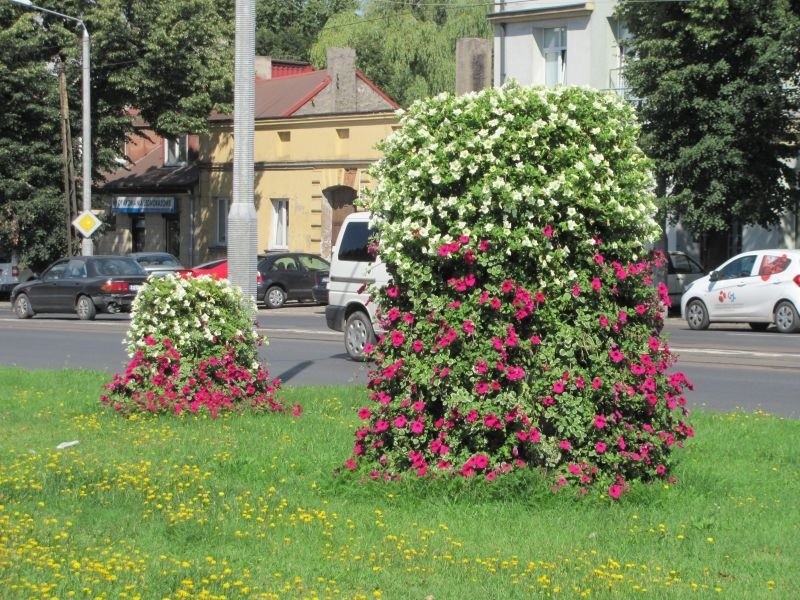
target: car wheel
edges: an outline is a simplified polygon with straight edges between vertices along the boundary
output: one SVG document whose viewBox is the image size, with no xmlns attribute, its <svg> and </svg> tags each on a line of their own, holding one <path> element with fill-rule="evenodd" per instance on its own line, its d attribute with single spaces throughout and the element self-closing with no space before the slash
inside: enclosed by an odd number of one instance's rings
<svg viewBox="0 0 800 600">
<path fill-rule="evenodd" d="M 22 293 L 17 296 L 14 303 L 14 311 L 18 319 L 26 319 L 31 318 L 34 314 L 34 312 L 29 299 L 26 294 Z"/>
<path fill-rule="evenodd" d="M 788 301 L 782 301 L 777 306 L 775 312 L 775 324 L 779 332 L 784 333 L 792 333 L 796 331 L 800 328 L 800 316 L 792 303 Z"/>
<path fill-rule="evenodd" d="M 763 332 L 767 330 L 769 326 L 769 323 L 760 323 L 753 322 L 749 323 L 750 328 L 754 330 L 754 331 Z"/>
<path fill-rule="evenodd" d="M 76 312 L 80 320 L 94 320 L 96 313 L 96 309 L 94 304 L 90 297 L 84 295 L 79 297 L 76 303 Z"/>
<path fill-rule="evenodd" d="M 710 323 L 706 308 L 702 301 L 696 299 L 689 302 L 686 309 L 686 319 L 690 328 L 694 330 L 703 330 L 707 329 Z"/>
<path fill-rule="evenodd" d="M 350 315 L 346 321 L 344 333 L 345 345 L 347 353 L 352 360 L 365 360 L 366 358 L 364 351 L 366 344 L 375 344 L 375 335 L 372 325 L 368 316 L 362 312 L 358 311 Z"/>
<path fill-rule="evenodd" d="M 277 286 L 272 286 L 267 289 L 264 300 L 266 307 L 271 309 L 280 308 L 286 302 L 286 294 L 283 289 Z"/>
</svg>

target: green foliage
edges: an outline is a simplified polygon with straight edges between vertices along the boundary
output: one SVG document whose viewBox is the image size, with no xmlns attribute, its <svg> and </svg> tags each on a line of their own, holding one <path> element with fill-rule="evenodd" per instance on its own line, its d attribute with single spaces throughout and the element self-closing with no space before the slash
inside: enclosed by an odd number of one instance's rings
<svg viewBox="0 0 800 600">
<path fill-rule="evenodd" d="M 273 398 L 281 382 L 269 380 L 267 372 L 258 361 L 257 347 L 264 341 L 254 329 L 255 304 L 252 298 L 246 300 L 239 288 L 233 286 L 226 280 L 218 280 L 208 276 L 183 278 L 170 275 L 149 279 L 134 301 L 130 326 L 126 339 L 131 360 L 124 374 L 115 376 L 100 401 L 125 415 L 136 411 L 156 413 L 206 410 L 213 417 L 224 411 L 247 407 L 257 410 L 279 410 L 283 407 Z"/>
<path fill-rule="evenodd" d="M 795 1 L 752 2 L 747 0 L 697 0 L 693 2 L 643 2 L 621 0 L 618 10 L 632 34 L 631 47 L 637 57 L 628 62 L 624 73 L 635 97 L 641 98 L 642 146 L 655 161 L 659 190 L 670 217 L 680 220 L 696 233 L 727 230 L 732 223 L 774 225 L 786 209 L 792 206 L 796 178 L 785 161 L 796 156 L 798 148 L 796 117 L 800 102 L 800 54 L 800 12 Z"/>
<path fill-rule="evenodd" d="M 355 0 L 298 0 L 290 2 L 283 0 L 256 0 L 256 54 L 280 58 L 286 58 L 306 61 L 310 61 L 310 50 L 323 26 L 332 15 L 343 12 L 354 13 L 359 3 Z"/>
<path fill-rule="evenodd" d="M 91 36 L 91 81 L 92 163 L 94 180 L 118 166 L 124 140 L 132 134 L 133 124 L 127 109 L 134 107 L 162 135 L 205 131 L 209 112 L 215 108 L 227 110 L 232 100 L 233 1 L 193 0 L 189 2 L 102 0 L 89 3 L 77 0 L 66 0 L 56 3 L 44 1 L 37 5 L 84 21 Z M 75 173 L 80 173 L 82 114 L 82 30 L 76 22 L 9 2 L 0 3 L 0 213 L 0 244 L 16 249 L 27 265 L 38 269 L 65 252 L 66 210 L 63 206 L 63 175 L 58 84 L 53 68 L 57 60 L 66 70 Z"/>
<path fill-rule="evenodd" d="M 462 37 L 491 37 L 491 28 L 486 18 L 491 3 L 466 0 L 454 0 L 442 3 L 386 3 L 377 1 L 364 3 L 364 11 L 358 14 L 346 11 L 333 16 L 321 32 L 311 54 L 314 64 L 320 68 L 324 66 L 326 49 L 330 47 L 350 47 L 356 50 L 359 69 L 381 89 L 403 106 L 407 106 L 416 99 L 455 89 L 455 42 Z"/>
<path fill-rule="evenodd" d="M 631 480 L 668 476 L 672 448 L 693 433 L 683 421 L 686 379 L 680 373 L 666 374 L 675 359 L 659 336 L 666 286 L 653 287 L 647 249 L 657 233 L 648 162 L 636 144 L 638 130 L 631 107 L 612 95 L 575 88 L 524 88 L 514 85 L 459 97 L 446 94 L 414 103 L 401 120 L 401 128 L 381 146 L 385 156 L 374 168 L 375 187 L 366 194 L 365 207 L 373 213 L 379 251 L 394 284 L 377 291 L 385 333 L 374 353 L 375 367 L 371 375 L 373 408 L 363 407 L 351 469 L 360 468 L 388 477 L 404 473 L 480 475 L 492 479 L 517 467 L 536 466 L 552 471 L 558 487 L 574 481 L 584 493 L 589 485 L 602 482 L 616 498 Z"/>
</svg>

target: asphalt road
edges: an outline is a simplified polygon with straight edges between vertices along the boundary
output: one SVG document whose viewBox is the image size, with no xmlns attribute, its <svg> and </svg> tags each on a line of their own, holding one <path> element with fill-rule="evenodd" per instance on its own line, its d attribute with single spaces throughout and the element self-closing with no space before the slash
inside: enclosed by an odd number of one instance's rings
<svg viewBox="0 0 800 600">
<path fill-rule="evenodd" d="M 679 359 L 676 369 L 683 371 L 696 387 L 688 396 L 690 404 L 716 410 L 758 410 L 793 418 L 800 418 L 800 389 L 797 384 L 797 372 L 800 365 L 800 334 L 784 335 L 771 331 L 761 333 L 752 331 L 746 326 L 712 326 L 708 331 L 690 331 L 682 320 L 669 318 L 664 331 Z M 0 302 L 0 364 L 20 366 L 26 368 L 77 368 L 102 370 L 112 373 L 122 370 L 127 362 L 124 340 L 129 321 L 126 315 L 100 315 L 95 322 L 81 322 L 74 315 L 38 316 L 30 320 L 20 321 L 14 317 L 7 302 Z M 269 345 L 261 349 L 261 356 L 273 377 L 278 377 L 287 385 L 365 385 L 368 366 L 347 359 L 341 333 L 327 330 L 323 307 L 290 304 L 279 310 L 260 310 L 258 318 L 260 331 L 269 338 Z"/>
</svg>

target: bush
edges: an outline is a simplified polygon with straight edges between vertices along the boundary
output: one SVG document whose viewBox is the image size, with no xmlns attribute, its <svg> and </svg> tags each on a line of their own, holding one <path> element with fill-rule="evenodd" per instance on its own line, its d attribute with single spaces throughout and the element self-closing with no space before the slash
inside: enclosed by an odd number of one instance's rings
<svg viewBox="0 0 800 600">
<path fill-rule="evenodd" d="M 668 371 L 675 359 L 659 334 L 667 291 L 652 285 L 649 245 L 658 233 L 648 162 L 635 143 L 639 132 L 631 109 L 614 96 L 579 88 L 537 89 L 513 85 L 465 96 L 442 95 L 414 104 L 402 118 L 401 128 L 383 144 L 384 157 L 372 170 L 376 183 L 364 204 L 373 214 L 379 251 L 394 282 L 384 290 L 374 290 L 385 331 L 374 351 L 369 387 L 373 404 L 358 411 L 363 420 L 348 467 L 387 479 L 404 473 L 495 477 L 518 467 L 541 467 L 553 475 L 555 489 L 574 482 L 582 492 L 601 482 L 614 498 L 625 490 L 630 480 L 669 476 L 671 451 L 693 432 L 684 421 L 686 377 Z"/>
<path fill-rule="evenodd" d="M 254 329 L 255 303 L 246 303 L 240 289 L 233 286 L 226 280 L 219 280 L 206 276 L 187 279 L 171 276 L 149 279 L 134 301 L 130 327 L 126 337 L 128 353 L 131 359 L 123 375 L 117 374 L 107 388 L 109 393 L 100 397 L 103 403 L 121 413 L 142 412 L 159 413 L 206 412 L 213 417 L 224 411 L 248 409 L 260 411 L 277 411 L 283 408 L 274 395 L 280 386 L 280 380 L 270 380 L 267 370 L 258 362 L 258 347 L 265 341 Z"/>
</svg>

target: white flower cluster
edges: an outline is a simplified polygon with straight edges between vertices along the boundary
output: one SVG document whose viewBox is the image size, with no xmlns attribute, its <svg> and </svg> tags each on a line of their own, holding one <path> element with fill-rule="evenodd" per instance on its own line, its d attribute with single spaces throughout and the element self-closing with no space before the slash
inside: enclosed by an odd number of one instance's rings
<svg viewBox="0 0 800 600">
<path fill-rule="evenodd" d="M 254 343 L 259 337 L 253 326 L 256 309 L 255 303 L 251 298 L 245 299 L 240 289 L 232 285 L 226 280 L 220 280 L 207 276 L 185 278 L 169 275 L 164 277 L 149 279 L 134 301 L 132 308 L 131 325 L 126 336 L 127 352 L 131 357 L 140 349 L 145 351 L 152 346 L 152 340 L 169 339 L 178 352 L 195 351 L 201 346 L 214 344 L 233 337 L 241 336 L 244 332 Z"/>
</svg>

